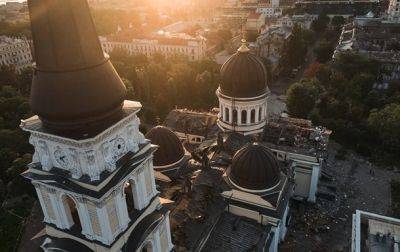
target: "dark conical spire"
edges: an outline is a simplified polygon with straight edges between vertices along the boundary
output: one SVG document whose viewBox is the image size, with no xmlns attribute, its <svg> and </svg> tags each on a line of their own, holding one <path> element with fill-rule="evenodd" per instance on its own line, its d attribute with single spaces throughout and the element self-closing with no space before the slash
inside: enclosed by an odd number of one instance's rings
<svg viewBox="0 0 400 252">
<path fill-rule="evenodd" d="M 89 7 L 86 0 L 28 0 L 29 9 L 36 64 L 32 85 L 30 102 L 33 112 L 37 113 L 47 128 L 61 131 L 65 130 L 84 129 L 105 121 L 116 119 L 121 112 L 122 103 L 125 98 L 126 88 L 107 57 L 103 52 L 90 13 Z"/>
</svg>

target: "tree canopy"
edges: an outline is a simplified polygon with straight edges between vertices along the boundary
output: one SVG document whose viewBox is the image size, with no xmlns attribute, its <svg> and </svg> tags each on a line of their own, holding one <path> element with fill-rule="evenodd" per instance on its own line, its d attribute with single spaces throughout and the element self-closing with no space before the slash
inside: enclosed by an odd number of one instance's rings
<svg viewBox="0 0 400 252">
<path fill-rule="evenodd" d="M 377 88 L 377 84 L 381 81 L 380 77 L 382 69 L 376 62 L 361 55 L 350 53 L 339 54 L 333 63 L 329 64 L 313 63 L 305 71 L 305 80 L 290 87 L 287 93 L 287 105 L 290 115 L 313 119 L 314 123 L 322 124 L 333 130 L 333 137 L 341 143 L 353 148 L 363 154 L 369 155 L 377 161 L 398 162 L 396 156 L 399 152 L 400 134 L 399 127 L 400 117 L 400 83 L 391 81 L 387 89 Z M 381 160 L 384 155 L 385 159 Z"/>
</svg>

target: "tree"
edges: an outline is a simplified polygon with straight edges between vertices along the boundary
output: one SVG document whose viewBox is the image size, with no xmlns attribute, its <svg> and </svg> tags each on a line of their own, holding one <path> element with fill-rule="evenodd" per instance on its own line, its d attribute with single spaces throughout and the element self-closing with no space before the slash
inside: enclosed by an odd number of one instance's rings
<svg viewBox="0 0 400 252">
<path fill-rule="evenodd" d="M 0 148 L 0 167 L 2 168 L 0 171 L 0 177 L 4 179 L 5 179 L 5 169 L 9 167 L 12 163 L 18 156 L 18 153 L 13 150 L 14 149 L 8 148 Z"/>
<path fill-rule="evenodd" d="M 97 30 L 98 34 L 103 36 L 115 33 L 117 32 L 117 27 L 119 26 L 125 31 L 137 31 L 141 29 L 139 16 L 137 12 L 133 10 L 128 11 L 108 8 L 110 9 L 91 8 L 93 20 Z"/>
<path fill-rule="evenodd" d="M 33 75 L 33 71 L 34 71 L 32 67 L 25 67 L 27 68 L 23 68 L 19 74 L 17 76 L 17 80 L 16 82 L 18 90 L 25 96 L 28 96 L 30 92 L 30 88 L 32 80 Z"/>
<path fill-rule="evenodd" d="M 325 63 L 331 59 L 334 49 L 334 47 L 332 43 L 326 40 L 322 40 L 317 43 L 314 49 L 314 52 L 316 56 L 317 61 L 321 63 Z"/>
<path fill-rule="evenodd" d="M 372 110 L 368 118 L 368 125 L 373 131 L 377 132 L 383 144 L 392 148 L 396 148 L 398 150 L 400 142 L 400 104 L 387 104 L 384 108 L 380 110 L 376 109 Z"/>
<path fill-rule="evenodd" d="M 131 63 L 131 58 L 130 54 L 126 49 L 122 48 L 115 48 L 108 54 L 110 55 L 110 59 L 114 62 L 120 62 L 127 63 Z"/>
<path fill-rule="evenodd" d="M 340 29 L 340 28 L 345 22 L 345 20 L 343 16 L 335 16 L 332 18 L 331 25 L 336 29 Z"/>
<path fill-rule="evenodd" d="M 314 107 L 316 97 L 314 88 L 312 87 L 313 83 L 302 82 L 296 83 L 289 87 L 287 94 L 287 99 L 286 103 L 288 111 L 291 116 L 303 118 L 307 118 L 309 114 Z"/>
<path fill-rule="evenodd" d="M 0 35 L 2 35 L 14 37 L 25 37 L 29 38 L 31 37 L 30 24 L 29 22 L 23 21 L 16 22 L 0 21 Z"/>
<path fill-rule="evenodd" d="M 320 14 L 317 19 L 314 20 L 311 25 L 312 30 L 318 34 L 320 34 L 326 30 L 328 23 L 329 25 L 330 19 L 326 14 Z"/>
<path fill-rule="evenodd" d="M 294 68 L 302 64 L 304 61 L 307 51 L 307 45 L 304 39 L 303 35 L 303 31 L 301 27 L 297 25 L 295 25 L 292 32 L 292 36 L 289 39 L 285 47 L 285 51 L 283 52 L 282 59 L 281 58 L 283 67 L 287 68 L 289 69 Z"/>
<path fill-rule="evenodd" d="M 15 85 L 17 81 L 17 74 L 14 66 L 12 65 L 0 65 L 0 87 L 4 85 Z"/>
<path fill-rule="evenodd" d="M 217 32 L 217 36 L 224 42 L 226 42 L 232 38 L 232 34 L 230 30 L 228 29 L 219 29 Z"/>
<path fill-rule="evenodd" d="M 327 66 L 318 62 L 313 62 L 315 63 L 310 64 L 307 69 L 305 69 L 303 76 L 310 79 L 313 78 L 317 77 L 317 74 L 327 68 Z"/>
<path fill-rule="evenodd" d="M 256 32 L 250 32 L 246 34 L 246 38 L 248 42 L 255 42 L 258 36 L 258 33 Z"/>
<path fill-rule="evenodd" d="M 358 74 L 363 72 L 373 74 L 371 75 L 377 76 L 380 71 L 380 66 L 377 62 L 357 53 L 349 52 L 344 52 L 337 55 L 333 64 L 333 69 L 342 73 L 346 79 L 350 79 L 354 76 Z"/>
</svg>

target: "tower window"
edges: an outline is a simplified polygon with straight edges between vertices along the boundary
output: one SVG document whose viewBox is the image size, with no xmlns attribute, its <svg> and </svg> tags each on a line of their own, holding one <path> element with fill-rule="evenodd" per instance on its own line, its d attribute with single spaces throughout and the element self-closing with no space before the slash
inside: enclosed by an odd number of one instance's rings
<svg viewBox="0 0 400 252">
<path fill-rule="evenodd" d="M 144 252 L 152 252 L 153 250 L 153 246 L 151 242 L 152 241 L 147 241 L 147 242 L 143 247 L 141 251 Z"/>
<path fill-rule="evenodd" d="M 251 123 L 255 123 L 255 109 L 252 109 L 251 112 Z"/>
<path fill-rule="evenodd" d="M 232 118 L 233 120 L 232 119 L 233 124 L 237 124 L 237 120 L 238 114 L 236 109 L 233 110 L 233 114 Z"/>
<path fill-rule="evenodd" d="M 241 115 L 241 122 L 242 124 L 246 124 L 247 120 L 247 111 L 246 110 L 242 110 Z"/>
<path fill-rule="evenodd" d="M 68 223 L 72 224 L 71 227 L 71 228 L 79 230 L 80 233 L 82 230 L 81 222 L 79 216 L 77 206 L 74 200 L 70 197 L 66 195 L 63 195 L 62 198 L 62 202 L 65 210 L 66 216 Z"/>
<path fill-rule="evenodd" d="M 135 211 L 135 209 L 139 209 L 139 207 L 137 203 L 137 199 L 135 198 L 137 195 L 136 191 L 137 189 L 134 180 L 130 180 L 124 184 L 124 191 L 127 208 L 129 214 Z"/>
</svg>

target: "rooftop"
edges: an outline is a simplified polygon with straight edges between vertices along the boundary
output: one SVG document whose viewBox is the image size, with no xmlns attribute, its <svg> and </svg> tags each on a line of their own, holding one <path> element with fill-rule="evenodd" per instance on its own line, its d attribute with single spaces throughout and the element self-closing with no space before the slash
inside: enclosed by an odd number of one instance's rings
<svg viewBox="0 0 400 252">
<path fill-rule="evenodd" d="M 301 154 L 316 157 L 324 157 L 326 154 L 328 142 L 332 131 L 320 126 L 313 126 L 310 120 L 286 117 L 282 117 L 270 121 L 266 126 L 265 135 L 264 137 L 265 143 L 269 148 L 287 151 L 293 153 Z"/>
<path fill-rule="evenodd" d="M 400 219 L 397 219 L 380 215 L 362 211 L 357 210 L 353 217 L 353 229 L 355 230 L 352 238 L 352 251 L 379 251 L 384 252 L 395 251 L 399 249 L 398 243 L 400 238 Z"/>
<path fill-rule="evenodd" d="M 227 212 L 224 212 L 219 219 L 208 240 L 203 249 L 205 251 L 257 251 L 257 248 L 261 248 L 265 246 L 266 241 L 269 237 L 271 226 L 262 226 L 255 221 L 244 217 L 237 216 Z"/>
<path fill-rule="evenodd" d="M 248 17 L 248 19 L 256 19 L 261 18 L 259 17 L 263 14 L 262 13 L 258 13 L 252 12 L 254 13 L 250 13 Z"/>
<path fill-rule="evenodd" d="M 195 37 L 185 33 L 173 33 L 162 31 L 161 30 L 156 33 L 148 34 L 137 34 L 133 32 L 127 31 L 122 31 L 118 33 L 110 35 L 106 37 L 101 37 L 100 40 L 102 41 L 106 41 L 123 42 L 130 43 L 134 42 L 138 43 L 142 42 L 160 44 L 165 44 L 186 45 L 192 41 L 197 42 L 202 41 L 206 41 L 205 37 L 199 36 Z"/>
<path fill-rule="evenodd" d="M 4 36 L 5 35 L 1 36 L 0 37 L 0 46 L 11 45 L 18 43 L 27 42 L 27 40 L 20 38 Z"/>
<path fill-rule="evenodd" d="M 343 28 L 339 41 L 334 54 L 334 58 L 339 53 L 347 51 L 353 51 L 361 53 L 373 59 L 387 63 L 400 63 L 400 54 L 399 45 L 400 33 L 398 32 L 400 28 L 400 24 L 390 22 L 381 18 L 375 18 L 367 15 L 365 16 L 357 17 L 353 22 L 346 24 Z"/>
<path fill-rule="evenodd" d="M 163 124 L 174 131 L 190 134 L 203 136 L 207 137 L 216 135 L 218 130 L 216 124 L 217 119 L 217 115 L 212 113 L 206 112 L 202 112 L 194 111 L 186 109 L 173 109 L 167 116 Z"/>
</svg>

